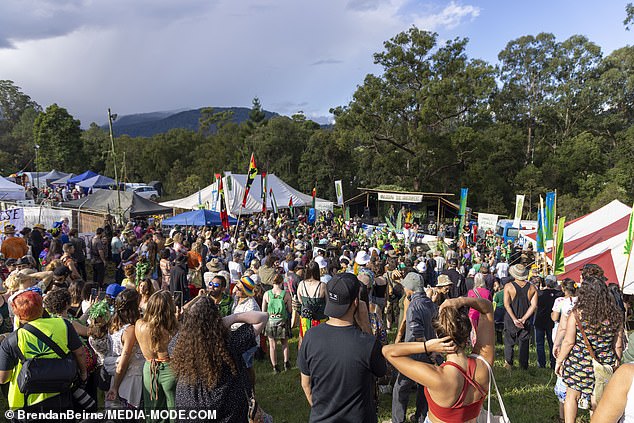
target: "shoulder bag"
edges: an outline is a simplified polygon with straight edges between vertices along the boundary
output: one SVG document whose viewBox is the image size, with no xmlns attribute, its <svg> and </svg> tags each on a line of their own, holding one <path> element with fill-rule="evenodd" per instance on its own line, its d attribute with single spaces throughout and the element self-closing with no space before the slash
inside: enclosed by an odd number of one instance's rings
<svg viewBox="0 0 634 423">
<path fill-rule="evenodd" d="M 21 329 L 26 330 L 34 335 L 35 337 L 59 356 L 59 358 L 44 358 L 34 357 L 26 359 L 19 346 L 15 349 L 22 366 L 17 378 L 17 382 L 20 392 L 26 395 L 33 393 L 51 393 L 64 392 L 70 390 L 71 386 L 77 375 L 78 370 L 76 361 L 70 352 L 65 354 L 59 346 L 37 328 L 29 324 L 25 324 Z"/>
<path fill-rule="evenodd" d="M 597 360 L 593 350 L 581 323 L 579 314 L 575 311 L 575 318 L 577 327 L 581 334 L 587 349 L 591 357 L 592 365 L 594 373 L 595 382 L 592 395 L 597 403 L 599 402 L 607 385 L 613 374 L 614 370 L 610 365 L 603 364 Z"/>
<path fill-rule="evenodd" d="M 489 373 L 489 378 L 487 400 L 487 409 L 482 408 L 480 413 L 476 420 L 476 423 L 510 423 L 505 407 L 494 376 L 493 371 L 490 365 L 482 356 L 476 354 L 472 354 L 468 357 L 479 360 L 486 365 Z M 502 415 L 500 416 L 493 415 L 491 412 L 491 383 L 492 381 L 496 391 L 498 401 Z"/>
</svg>

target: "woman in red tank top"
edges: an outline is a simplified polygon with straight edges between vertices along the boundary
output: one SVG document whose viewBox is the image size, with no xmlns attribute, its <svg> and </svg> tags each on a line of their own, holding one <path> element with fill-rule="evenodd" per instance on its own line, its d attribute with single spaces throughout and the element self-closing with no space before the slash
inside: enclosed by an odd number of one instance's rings
<svg viewBox="0 0 634 423">
<path fill-rule="evenodd" d="M 422 342 L 409 342 L 383 346 L 383 353 L 387 360 L 402 374 L 422 385 L 429 405 L 429 410 L 426 421 L 433 423 L 452 423 L 475 422 L 481 410 L 483 402 L 487 394 L 489 375 L 487 367 L 473 358 L 468 357 L 466 350 L 470 340 L 471 324 L 467 313 L 469 307 L 481 312 L 477 330 L 477 339 L 471 353 L 481 355 L 492 367 L 494 359 L 495 346 L 494 317 L 492 303 L 484 298 L 461 297 L 447 300 L 441 305 L 437 319 L 434 323 L 438 338 Z M 446 354 L 446 361 L 440 366 L 417 361 L 408 356 L 422 353 L 439 353 Z"/>
</svg>

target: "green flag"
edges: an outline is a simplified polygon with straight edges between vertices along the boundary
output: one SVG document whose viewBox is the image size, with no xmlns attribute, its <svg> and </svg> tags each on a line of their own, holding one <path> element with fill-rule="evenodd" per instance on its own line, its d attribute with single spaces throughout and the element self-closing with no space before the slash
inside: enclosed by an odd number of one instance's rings
<svg viewBox="0 0 634 423">
<path fill-rule="evenodd" d="M 629 222 L 625 244 L 624 254 L 628 255 L 629 256 L 631 254 L 634 235 L 634 206 L 633 204 L 632 211 L 630 217 Z"/>
<path fill-rule="evenodd" d="M 556 238 L 556 247 L 553 264 L 553 275 L 559 275 L 565 273 L 564 255 L 564 240 L 563 242 L 564 233 L 565 217 L 561 217 L 558 221 L 557 227 Z"/>
</svg>

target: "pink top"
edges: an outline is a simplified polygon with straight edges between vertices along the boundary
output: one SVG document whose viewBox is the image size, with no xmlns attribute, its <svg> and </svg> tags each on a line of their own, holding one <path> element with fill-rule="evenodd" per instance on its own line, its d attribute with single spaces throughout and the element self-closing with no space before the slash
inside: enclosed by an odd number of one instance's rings
<svg viewBox="0 0 634 423">
<path fill-rule="evenodd" d="M 474 288 L 468 292 L 468 297 L 473 298 L 478 298 L 478 295 L 476 295 L 475 290 L 477 290 L 480 297 L 486 299 L 490 301 L 492 300 L 492 296 L 489 290 L 485 288 Z M 471 307 L 468 314 L 470 319 L 474 322 L 478 322 L 480 313 L 476 310 Z"/>
</svg>

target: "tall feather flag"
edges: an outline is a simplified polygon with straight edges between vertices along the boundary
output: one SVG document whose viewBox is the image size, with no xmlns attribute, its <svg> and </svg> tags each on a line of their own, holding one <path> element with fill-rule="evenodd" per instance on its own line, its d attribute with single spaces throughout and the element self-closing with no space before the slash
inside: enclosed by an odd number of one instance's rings
<svg viewBox="0 0 634 423">
<path fill-rule="evenodd" d="M 461 188 L 460 209 L 459 207 L 460 224 L 460 228 L 459 230 L 461 234 L 465 224 L 466 216 L 466 208 L 468 193 L 468 188 Z"/>
<path fill-rule="evenodd" d="M 316 205 L 316 183 L 312 190 L 312 208 L 314 209 Z"/>
<path fill-rule="evenodd" d="M 632 211 L 630 217 L 629 222 L 625 244 L 624 253 L 625 254 L 629 256 L 632 252 L 632 248 L 634 236 L 634 206 L 633 204 Z M 629 264 L 629 259 L 628 262 Z"/>
<path fill-rule="evenodd" d="M 564 233 L 565 217 L 561 217 L 558 221 L 556 235 L 556 240 L 555 253 L 553 259 L 553 275 L 559 275 L 565 273 L 565 267 L 564 260 L 565 256 L 564 249 Z"/>
<path fill-rule="evenodd" d="M 544 230 L 545 240 L 554 240 L 554 228 L 556 217 L 555 219 L 556 197 L 556 192 L 547 192 L 546 196 L 545 205 L 544 226 Z"/>
<path fill-rule="evenodd" d="M 271 188 L 269 192 L 270 195 L 273 212 L 277 215 L 278 213 L 278 206 L 272 188 Z"/>
<path fill-rule="evenodd" d="M 261 185 L 262 193 L 261 191 L 262 205 L 262 213 L 265 213 L 267 210 L 267 176 L 266 172 L 262 172 L 261 175 Z"/>
<path fill-rule="evenodd" d="M 292 217 L 294 213 L 293 203 L 293 199 L 292 197 L 293 196 L 289 197 L 289 204 L 288 204 L 290 211 Z"/>
<path fill-rule="evenodd" d="M 245 188 L 245 191 L 242 202 L 242 207 L 246 206 L 247 197 L 251 186 L 258 172 L 253 153 L 252 153 L 249 166 Z"/>
<path fill-rule="evenodd" d="M 545 253 L 545 243 L 544 220 L 545 222 L 544 215 L 545 213 L 543 199 L 540 195 L 540 206 L 538 210 L 537 216 L 538 224 L 536 242 L 536 251 L 540 253 Z"/>
<path fill-rule="evenodd" d="M 223 229 L 228 230 L 230 226 L 228 218 L 227 208 L 226 207 L 224 190 L 223 185 L 223 178 L 219 178 L 219 187 L 218 189 L 219 193 L 220 205 L 220 214 L 221 222 Z"/>
</svg>

